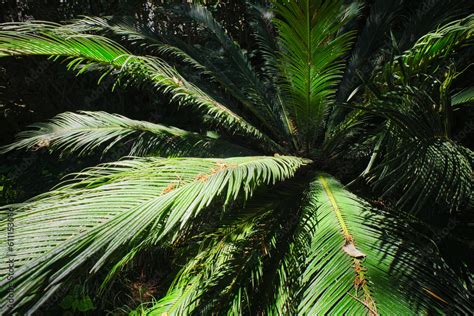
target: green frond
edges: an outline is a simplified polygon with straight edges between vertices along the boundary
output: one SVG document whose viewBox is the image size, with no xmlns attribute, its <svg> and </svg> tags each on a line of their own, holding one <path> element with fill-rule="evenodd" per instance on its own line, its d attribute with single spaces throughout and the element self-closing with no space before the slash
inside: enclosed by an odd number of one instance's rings
<svg viewBox="0 0 474 316">
<path fill-rule="evenodd" d="M 117 39 L 117 41 L 126 43 L 133 47 L 137 47 L 150 53 L 155 53 L 162 57 L 167 56 L 172 56 L 186 63 L 203 72 L 206 72 L 206 68 L 184 51 L 194 51 L 196 48 L 189 45 L 172 34 L 162 34 L 157 31 L 154 32 L 145 26 L 135 26 L 132 21 L 124 17 L 114 17 L 86 17 L 76 20 L 67 26 L 77 31 L 83 33 L 90 33 L 110 36 Z"/>
<path fill-rule="evenodd" d="M 289 2 L 283 1 L 275 1 L 276 13 L 275 24 L 281 49 L 280 62 L 280 68 L 285 80 L 283 87 L 286 100 L 285 104 L 296 124 L 297 129 L 302 138 L 300 146 L 306 150 L 315 143 L 323 127 L 328 106 L 332 101 L 335 91 L 335 87 L 342 75 L 343 65 L 341 58 L 350 47 L 353 32 L 339 33 L 341 29 L 350 17 L 345 16 L 346 11 L 341 1 L 298 0 Z"/>
<path fill-rule="evenodd" d="M 453 106 L 468 105 L 472 105 L 474 102 L 474 87 L 471 87 L 464 89 L 455 94 L 451 97 L 451 105 Z"/>
<path fill-rule="evenodd" d="M 427 205 L 432 205 L 436 203 L 451 211 L 458 210 L 468 203 L 472 189 L 472 151 L 450 140 L 447 134 L 444 112 L 447 105 L 442 105 L 434 99 L 435 95 L 408 85 L 394 87 L 379 99 L 371 103 L 365 110 L 387 119 L 384 139 L 381 145 L 382 158 L 378 159 L 368 176 L 370 181 L 385 195 L 392 195 L 399 201 L 399 205 L 410 210 L 418 211 Z"/>
<path fill-rule="evenodd" d="M 104 35 L 104 36 L 111 35 L 121 42 L 123 41 L 132 46 L 140 48 L 148 52 L 153 52 L 159 47 L 161 43 L 157 37 L 153 34 L 151 30 L 144 26 L 137 27 L 132 19 L 125 17 L 94 17 L 86 16 L 82 18 L 75 20 L 68 24 L 68 28 L 80 33 L 90 33 Z"/>
<path fill-rule="evenodd" d="M 369 173 L 369 179 L 378 191 L 383 192 L 383 196 L 391 196 L 396 198 L 401 207 L 417 212 L 427 206 L 437 204 L 450 211 L 458 211 L 468 204 L 472 194 L 472 169 L 471 162 L 474 156 L 470 150 L 450 140 L 436 137 L 419 139 L 407 137 L 392 130 L 381 145 L 386 154 Z"/>
<path fill-rule="evenodd" d="M 292 177 L 296 171 L 309 161 L 300 158 L 282 156 L 278 157 L 248 157 L 223 159 L 175 158 L 140 158 L 108 164 L 85 170 L 52 191 L 20 204 L 5 206 L 0 209 L 0 228 L 7 230 L 7 212 L 13 212 L 15 219 L 15 244 L 20 245 L 15 250 L 14 264 L 16 277 L 9 283 L 5 278 L 0 284 L 2 303 L 9 292 L 9 286 L 14 285 L 15 310 L 34 300 L 37 302 L 35 309 L 57 290 L 66 279 L 81 266 L 89 266 L 91 272 L 95 272 L 114 257 L 130 257 L 130 251 L 153 245 L 163 246 L 179 237 L 181 232 L 186 229 L 201 212 L 212 203 L 225 206 L 239 198 L 248 199 L 258 186 L 273 184 Z M 7 261 L 1 261 L 0 274 L 5 275 L 9 267 Z M 6 253 L 8 245 L 6 240 L 1 241 L 2 252 Z M 9 305 L 2 305 L 2 313 L 9 310 Z"/>
<path fill-rule="evenodd" d="M 439 60 L 451 55 L 455 49 L 461 46 L 472 39 L 474 31 L 474 13 L 462 19 L 456 20 L 439 27 L 438 29 L 423 36 L 415 43 L 413 47 L 402 54 L 402 61 L 407 69 L 414 73 L 424 70 L 432 63 L 436 60 Z"/>
<path fill-rule="evenodd" d="M 204 48 L 191 45 L 172 34 L 157 34 L 153 35 L 138 31 L 131 25 L 122 19 L 111 19 L 85 17 L 85 19 L 76 21 L 72 27 L 77 30 L 90 32 L 111 33 L 117 37 L 125 38 L 130 43 L 136 46 L 142 46 L 163 56 L 176 58 L 194 67 L 202 73 L 212 77 L 219 83 L 234 97 L 243 104 L 246 109 L 268 130 L 272 132 L 274 136 L 279 137 L 282 132 L 279 128 L 279 122 L 274 113 L 272 104 L 267 100 L 269 96 L 256 74 L 247 57 L 233 40 L 220 23 L 215 20 L 212 15 L 205 7 L 194 5 L 185 7 L 184 12 L 211 32 L 222 46 L 226 54 L 225 62 L 221 62 L 222 56 L 215 56 L 215 51 L 209 52 Z"/>
<path fill-rule="evenodd" d="M 308 193 L 306 188 L 298 206 L 299 210 L 294 215 L 291 222 L 291 228 L 286 230 L 288 236 L 283 236 L 278 245 L 272 253 L 275 262 L 272 270 L 267 272 L 276 274 L 269 292 L 270 299 L 266 302 L 265 310 L 268 315 L 293 315 L 298 314 L 298 305 L 301 300 L 302 276 L 306 266 L 306 259 L 311 242 L 315 227 L 314 215 L 312 211 L 318 207 L 313 203 L 317 202 L 312 195 Z M 281 255 L 277 257 L 273 254 L 278 249 Z"/>
<path fill-rule="evenodd" d="M 132 54 L 115 42 L 102 36 L 80 33 L 65 25 L 41 22 L 32 22 L 30 23 L 8 23 L 0 25 L 0 56 L 18 56 L 41 55 L 50 56 L 56 59 L 63 58 L 68 61 L 68 69 L 75 71 L 79 74 L 89 70 L 99 70 L 103 73 L 102 77 L 113 74 L 117 76 L 117 82 L 124 84 L 140 84 L 144 82 L 151 84 L 164 93 L 169 94 L 183 105 L 197 108 L 206 114 L 212 116 L 217 125 L 233 132 L 241 133 L 260 140 L 269 148 L 278 151 L 279 146 L 244 119 L 208 95 L 196 86 L 186 80 L 174 69 L 158 58 L 147 56 L 137 56 Z"/>
<path fill-rule="evenodd" d="M 304 234 L 296 239 L 302 249 L 311 240 L 303 256 L 305 268 L 300 280 L 301 290 L 298 314 L 307 315 L 317 314 L 380 315 L 396 313 L 404 315 L 432 312 L 452 311 L 459 307 L 459 311 L 469 310 L 465 291 L 458 280 L 450 273 L 448 268 L 437 262 L 447 270 L 441 275 L 434 273 L 426 253 L 419 253 L 427 240 L 417 235 L 405 220 L 400 220 L 386 212 L 372 210 L 370 206 L 348 191 L 332 177 L 321 174 L 316 177 L 307 193 L 309 200 L 303 210 L 303 221 L 296 233 Z M 445 291 L 446 284 L 450 284 L 451 298 Z"/>
<path fill-rule="evenodd" d="M 65 155 L 74 154 L 79 156 L 91 154 L 102 148 L 104 153 L 112 148 L 123 147 L 116 149 L 123 151 L 122 156 L 130 155 L 139 156 L 150 154 L 161 156 L 201 156 L 205 157 L 226 155 L 232 153 L 252 153 L 244 148 L 223 141 L 211 139 L 203 136 L 173 127 L 141 121 L 132 120 L 117 114 L 111 114 L 104 112 L 93 112 L 83 111 L 78 113 L 66 112 L 58 115 L 48 122 L 32 124 L 29 130 L 21 132 L 17 135 L 17 140 L 12 144 L 0 148 L 0 154 L 8 151 L 22 149 L 36 150 L 42 148 L 47 148 Z"/>
<path fill-rule="evenodd" d="M 282 80 L 281 74 L 279 70 L 279 48 L 277 40 L 274 35 L 275 30 L 273 29 L 272 18 L 274 14 L 270 9 L 266 9 L 254 4 L 247 3 L 250 19 L 255 40 L 258 45 L 257 50 L 262 56 L 264 64 L 262 68 L 263 76 L 265 76 L 267 80 L 271 82 L 271 88 L 270 93 L 274 95 L 272 100 L 274 107 L 278 107 L 279 118 L 283 125 L 292 146 L 296 149 L 296 132 L 294 123 L 290 118 L 287 108 L 284 106 L 282 96 L 280 84 Z"/>
<path fill-rule="evenodd" d="M 275 31 L 273 27 L 272 20 L 274 13 L 270 8 L 265 8 L 249 2 L 247 1 L 250 22 L 252 26 L 252 30 L 255 40 L 258 45 L 257 50 L 262 56 L 264 65 L 263 66 L 263 70 L 264 74 L 267 78 L 277 84 L 280 75 L 279 71 L 278 52 L 279 50 L 278 43 L 274 35 Z"/>
</svg>

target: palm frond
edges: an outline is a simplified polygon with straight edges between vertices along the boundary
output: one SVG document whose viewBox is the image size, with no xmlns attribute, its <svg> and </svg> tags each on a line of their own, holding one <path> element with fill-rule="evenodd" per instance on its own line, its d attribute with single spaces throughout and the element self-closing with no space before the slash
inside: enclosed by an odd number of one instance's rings
<svg viewBox="0 0 474 316">
<path fill-rule="evenodd" d="M 113 256 L 129 258 L 142 247 L 165 244 L 176 240 L 197 215 L 213 202 L 225 205 L 239 198 L 247 199 L 260 185 L 276 183 L 293 176 L 296 171 L 309 161 L 299 158 L 282 156 L 278 157 L 249 157 L 224 159 L 174 158 L 140 158 L 103 165 L 83 171 L 70 181 L 59 186 L 54 190 L 20 204 L 1 207 L 0 227 L 5 231 L 8 223 L 7 213 L 15 215 L 15 241 L 17 245 L 14 258 L 15 278 L 11 281 L 4 279 L 0 284 L 3 313 L 12 307 L 6 304 L 10 286 L 14 286 L 14 308 L 18 309 L 39 297 L 35 309 L 57 290 L 67 278 L 80 267 L 89 264 L 91 273 L 97 271 Z M 1 261 L 0 272 L 4 276 L 10 267 L 7 261 Z M 2 240 L 1 249 L 6 254 L 8 245 L 6 240 Z"/>
<path fill-rule="evenodd" d="M 189 55 L 186 51 L 195 52 L 194 47 L 181 40 L 174 35 L 169 33 L 165 34 L 161 34 L 158 30 L 153 31 L 145 26 L 135 26 L 132 21 L 126 17 L 113 17 L 86 17 L 79 19 L 68 25 L 68 27 L 82 33 L 88 33 L 106 35 L 116 38 L 120 43 L 124 42 L 134 47 L 138 47 L 149 53 L 157 54 L 161 56 L 173 56 L 201 71 L 206 72 L 207 68 Z"/>
<path fill-rule="evenodd" d="M 472 169 L 471 162 L 474 154 L 468 149 L 447 139 L 433 137 L 429 138 L 412 138 L 400 133 L 393 129 L 382 145 L 385 152 L 384 158 L 370 171 L 369 178 L 376 189 L 383 192 L 382 196 L 392 196 L 398 200 L 399 206 L 414 211 L 419 211 L 428 205 L 437 204 L 450 211 L 459 211 L 468 204 L 472 194 Z M 392 150 L 397 150 L 395 154 Z"/>
<path fill-rule="evenodd" d="M 280 2 L 275 1 L 276 13 L 275 23 L 282 52 L 280 57 L 281 69 L 285 82 L 283 86 L 286 97 L 286 105 L 296 124 L 299 134 L 303 136 L 302 144 L 304 149 L 314 144 L 323 126 L 327 108 L 335 93 L 335 86 L 342 74 L 343 64 L 341 60 L 342 55 L 349 49 L 352 36 L 351 32 L 339 34 L 340 28 L 351 18 L 347 16 L 341 1 L 300 0 L 302 1 Z"/>
<path fill-rule="evenodd" d="M 355 315 L 367 313 L 371 315 L 398 313 L 405 314 L 421 313 L 428 311 L 440 312 L 459 307 L 459 311 L 470 309 L 466 294 L 459 281 L 448 270 L 441 277 L 433 273 L 428 261 L 425 266 L 419 266 L 420 258 L 424 260 L 426 255 L 418 253 L 426 240 L 414 234 L 407 222 L 398 220 L 386 212 L 371 210 L 370 206 L 344 189 L 342 185 L 329 176 L 321 174 L 314 180 L 308 193 L 310 199 L 303 214 L 305 220 L 297 232 L 303 234 L 297 241 L 308 244 L 308 236 L 312 237 L 306 255 L 300 256 L 305 259 L 305 268 L 301 278 L 302 291 L 299 306 L 299 314 L 348 314 Z M 445 284 L 451 284 L 450 292 L 452 296 L 445 294 Z M 408 239 L 407 234 L 413 234 Z"/>
<path fill-rule="evenodd" d="M 474 87 L 470 87 L 462 90 L 455 94 L 451 96 L 451 105 L 453 106 L 468 105 L 472 105 L 474 102 Z"/>
<path fill-rule="evenodd" d="M 307 186 L 299 200 L 298 210 L 293 215 L 290 221 L 290 226 L 285 229 L 282 237 L 274 247 L 271 254 L 273 264 L 270 269 L 265 271 L 265 274 L 273 274 L 270 287 L 266 289 L 269 292 L 267 301 L 263 302 L 264 309 L 268 315 L 293 315 L 298 314 L 302 291 L 302 275 L 306 267 L 306 259 L 311 242 L 315 227 L 313 212 L 317 207 L 314 203 L 318 202 L 310 193 L 309 195 Z"/>
<path fill-rule="evenodd" d="M 362 90 L 364 84 L 384 62 L 385 57 L 384 50 L 386 47 L 390 32 L 397 15 L 403 8 L 404 0 L 376 0 L 370 6 L 370 11 L 363 28 L 358 34 L 347 63 L 345 71 L 336 93 L 336 101 L 333 105 L 328 119 L 327 130 L 340 130 L 340 127 L 345 125 L 344 121 L 348 115 L 351 116 L 349 107 L 343 106 L 345 102 L 351 102 Z"/>
<path fill-rule="evenodd" d="M 279 73 L 278 60 L 278 54 L 279 48 L 278 43 L 275 37 L 276 31 L 273 26 L 272 19 L 274 16 L 274 12 L 269 8 L 265 8 L 247 1 L 247 5 L 249 13 L 250 22 L 252 26 L 252 32 L 258 45 L 257 49 L 262 56 L 263 62 L 263 75 L 274 82 L 278 82 Z"/>
<path fill-rule="evenodd" d="M 224 155 L 232 153 L 237 154 L 250 153 L 252 152 L 243 148 L 220 140 L 216 140 L 177 128 L 142 121 L 132 120 L 120 115 L 103 112 L 93 112 L 83 111 L 78 113 L 66 112 L 58 115 L 48 122 L 32 124 L 29 130 L 21 132 L 17 135 L 17 140 L 12 144 L 0 148 L 0 154 L 8 151 L 22 149 L 36 150 L 42 148 L 47 148 L 65 155 L 74 154 L 79 156 L 92 154 L 102 147 L 104 154 L 112 148 L 117 148 L 123 152 L 122 156 L 130 155 L 139 156 L 150 154 L 161 156 L 190 156 L 190 155 L 207 157 Z"/>
<path fill-rule="evenodd" d="M 278 53 L 280 48 L 275 37 L 275 31 L 273 27 L 272 20 L 274 14 L 270 9 L 266 9 L 254 4 L 247 3 L 250 16 L 253 34 L 258 45 L 257 51 L 261 54 L 264 64 L 262 68 L 263 75 L 272 83 L 270 86 L 270 93 L 274 95 L 272 99 L 273 104 L 279 108 L 278 112 L 282 123 L 292 146 L 296 149 L 296 139 L 295 141 L 296 133 L 294 123 L 290 118 L 287 108 L 284 106 L 280 86 L 282 79 L 279 69 L 279 57 Z"/>
<path fill-rule="evenodd" d="M 247 57 L 222 26 L 205 7 L 196 5 L 185 6 L 184 13 L 209 30 L 223 47 L 225 55 L 221 56 L 214 56 L 216 52 L 210 52 L 203 48 L 191 45 L 172 34 L 166 33 L 149 34 L 151 31 L 138 30 L 124 19 L 110 18 L 87 17 L 74 23 L 73 28 L 82 32 L 112 33 L 116 37 L 125 38 L 127 42 L 135 46 L 140 46 L 164 56 L 172 56 L 191 65 L 202 73 L 212 77 L 218 82 L 250 112 L 268 130 L 272 132 L 274 136 L 279 137 L 281 133 L 280 122 L 276 119 L 273 107 L 263 84 L 257 76 Z M 221 61 L 224 56 L 225 62 Z"/>
<path fill-rule="evenodd" d="M 474 13 L 464 18 L 459 19 L 438 27 L 438 29 L 423 36 L 409 49 L 402 54 L 402 60 L 405 68 L 414 73 L 425 70 L 427 66 L 428 66 L 436 60 L 439 60 L 451 55 L 456 49 L 472 39 L 474 27 Z"/>
<path fill-rule="evenodd" d="M 103 35 L 105 36 L 112 35 L 120 40 L 120 42 L 124 41 L 134 47 L 140 48 L 147 52 L 152 53 L 156 51 L 162 43 L 159 40 L 150 29 L 145 26 L 137 26 L 131 18 L 127 17 L 96 17 L 87 16 L 77 19 L 68 24 L 68 28 L 72 29 L 80 33 L 90 33 Z"/>
<path fill-rule="evenodd" d="M 381 148 L 385 154 L 369 174 L 369 178 L 376 188 L 380 189 L 386 195 L 396 195 L 401 207 L 407 207 L 411 210 L 418 211 L 425 205 L 436 203 L 452 211 L 462 208 L 470 199 L 472 187 L 472 151 L 450 140 L 446 131 L 446 124 L 442 106 L 433 99 L 434 95 L 410 86 L 400 87 L 394 87 L 378 101 L 374 101 L 366 110 L 388 119 L 385 136 Z"/>
<path fill-rule="evenodd" d="M 89 70 L 99 70 L 103 73 L 102 77 L 112 74 L 118 75 L 117 82 L 124 84 L 139 84 L 143 82 L 149 83 L 163 92 L 169 94 L 183 105 L 197 108 L 206 114 L 214 117 L 219 126 L 231 131 L 241 133 L 261 140 L 276 151 L 279 147 L 277 144 L 237 114 L 215 100 L 196 86 L 186 80 L 174 69 L 158 58 L 146 56 L 137 56 L 132 54 L 115 42 L 102 36 L 80 33 L 65 25 L 41 22 L 33 22 L 29 23 L 8 23 L 0 25 L 0 56 L 19 56 L 40 55 L 51 56 L 56 59 L 63 58 L 69 61 L 67 67 L 79 74 Z"/>
</svg>

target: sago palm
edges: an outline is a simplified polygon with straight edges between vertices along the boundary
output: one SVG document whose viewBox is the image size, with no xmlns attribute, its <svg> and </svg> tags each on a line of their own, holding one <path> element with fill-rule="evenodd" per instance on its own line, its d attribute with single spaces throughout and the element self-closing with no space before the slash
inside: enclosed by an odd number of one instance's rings
<svg viewBox="0 0 474 316">
<path fill-rule="evenodd" d="M 216 49 L 191 44 L 164 26 L 145 31 L 122 19 L 86 18 L 62 25 L 48 22 L 8 23 L 0 26 L 0 57 L 41 55 L 65 63 L 68 69 L 78 74 L 93 71 L 115 79 L 115 86 L 141 85 L 169 98 L 171 104 L 190 111 L 206 128 L 218 130 L 219 138 L 160 124 L 133 120 L 120 115 L 97 112 L 64 113 L 19 134 L 16 142 L 2 150 L 47 148 L 62 155 L 83 155 L 115 148 L 129 148 L 123 159 L 80 171 L 46 193 L 22 203 L 2 207 L 0 222 L 4 237 L 14 223 L 10 237 L 1 240 L 2 254 L 9 255 L 0 263 L 2 312 L 33 312 L 78 275 L 108 269 L 101 290 L 143 250 L 159 247 L 173 251 L 177 269 L 167 294 L 142 307 L 142 312 L 157 315 L 215 314 L 321 315 L 469 313 L 473 305 L 465 284 L 432 248 L 432 242 L 415 229 L 421 225 L 414 214 L 421 209 L 436 209 L 454 213 L 465 210 L 471 197 L 471 151 L 450 138 L 451 108 L 472 101 L 472 90 L 452 90 L 452 81 L 462 72 L 473 33 L 474 16 L 442 14 L 434 31 L 411 40 L 403 32 L 390 35 L 390 28 L 379 32 L 378 28 L 398 4 L 375 1 L 359 37 L 351 29 L 363 6 L 358 3 L 347 4 L 342 0 L 275 1 L 263 8 L 249 2 L 248 15 L 256 39 L 258 62 L 248 56 L 204 6 L 172 7 L 173 13 L 189 17 Z M 376 193 L 397 202 L 390 207 L 376 207 L 364 200 L 364 190 L 356 196 L 331 174 L 345 174 L 343 169 L 363 174 L 352 183 L 367 181 Z M 376 49 L 385 53 L 383 63 L 372 62 Z M 370 147 L 369 160 L 359 152 Z M 367 58 L 368 67 L 359 72 L 363 59 Z M 375 41 L 365 45 L 364 38 Z"/>
</svg>

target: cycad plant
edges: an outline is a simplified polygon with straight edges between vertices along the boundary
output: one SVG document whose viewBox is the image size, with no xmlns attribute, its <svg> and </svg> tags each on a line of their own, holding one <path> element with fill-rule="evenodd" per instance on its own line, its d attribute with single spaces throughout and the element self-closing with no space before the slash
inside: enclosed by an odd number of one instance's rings
<svg viewBox="0 0 474 316">
<path fill-rule="evenodd" d="M 62 155 L 84 155 L 119 147 L 128 149 L 123 159 L 77 172 L 48 192 L 22 203 L 1 207 L 2 246 L 1 281 L 2 312 L 34 312 L 60 290 L 82 275 L 105 271 L 107 275 L 97 293 L 105 291 L 116 275 L 143 251 L 154 248 L 166 249 L 173 253 L 175 276 L 166 294 L 141 307 L 141 312 L 156 315 L 185 315 L 189 314 L 302 315 L 399 315 L 437 313 L 468 313 L 473 309 L 468 283 L 447 264 L 420 227 L 426 225 L 416 218 L 419 211 L 458 214 L 469 208 L 472 178 L 472 151 L 451 139 L 453 110 L 473 102 L 472 88 L 461 90 L 453 84 L 469 63 L 474 25 L 474 15 L 466 16 L 466 10 L 433 17 L 438 25 L 430 33 L 410 39 L 399 20 L 392 31 L 391 17 L 403 1 L 375 1 L 367 8 L 361 3 L 338 0 L 273 1 L 262 6 L 249 2 L 247 15 L 256 43 L 251 56 L 237 44 L 205 6 L 170 7 L 173 13 L 188 17 L 212 45 L 194 45 L 165 26 L 150 29 L 135 26 L 125 19 L 88 17 L 65 24 L 32 21 L 27 23 L 8 23 L 0 26 L 0 57 L 44 55 L 77 73 L 96 72 L 115 79 L 114 88 L 139 85 L 169 99 L 170 104 L 192 114 L 205 129 L 217 131 L 218 137 L 102 112 L 63 113 L 18 135 L 18 140 L 1 151 L 44 148 Z M 413 16 L 406 24 L 422 29 Z M 360 27 L 361 9 L 367 17 Z M 389 202 L 368 203 L 376 198 Z M 361 175 L 351 181 L 345 175 Z M 334 175 L 342 176 L 343 184 Z"/>
</svg>

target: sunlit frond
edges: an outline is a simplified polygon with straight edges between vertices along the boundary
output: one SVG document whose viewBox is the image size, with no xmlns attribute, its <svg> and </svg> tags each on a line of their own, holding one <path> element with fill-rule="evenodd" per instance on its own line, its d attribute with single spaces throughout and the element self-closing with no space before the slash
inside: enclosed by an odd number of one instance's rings
<svg viewBox="0 0 474 316">
<path fill-rule="evenodd" d="M 213 312 L 227 315 L 264 313 L 270 315 L 303 314 L 354 314 L 385 315 L 394 311 L 404 314 L 453 311 L 462 312 L 469 310 L 468 296 L 460 281 L 442 261 L 429 254 L 419 252 L 430 240 L 417 233 L 405 217 L 374 209 L 368 204 L 346 190 L 331 176 L 318 174 L 302 198 L 290 189 L 286 197 L 278 190 L 271 192 L 250 203 L 246 209 L 229 213 L 215 229 L 211 229 L 196 240 L 191 241 L 182 251 L 192 257 L 181 270 L 165 296 L 155 302 L 147 313 L 151 315 L 176 315 Z M 438 266 L 436 274 L 429 265 L 434 263 Z M 267 198 L 273 195 L 278 197 L 278 202 Z M 450 284 L 450 289 L 446 291 L 446 284 Z"/>
<path fill-rule="evenodd" d="M 12 144 L 0 148 L 0 153 L 20 149 L 36 150 L 42 148 L 47 148 L 65 155 L 74 154 L 79 156 L 92 154 L 100 149 L 105 153 L 112 148 L 117 151 L 121 151 L 123 155 L 141 156 L 151 154 L 162 156 L 221 156 L 227 153 L 241 154 L 245 153 L 250 154 L 251 152 L 241 147 L 176 128 L 142 121 L 132 120 L 117 114 L 111 114 L 104 112 L 92 112 L 84 111 L 77 113 L 65 112 L 44 123 L 38 123 L 31 125 L 29 130 L 21 132 L 17 135 L 17 140 Z"/>
<path fill-rule="evenodd" d="M 27 23 L 28 24 L 7 23 L 0 26 L 0 56 L 19 56 L 40 55 L 51 56 L 56 59 L 65 58 L 68 62 L 67 68 L 75 71 L 79 74 L 89 70 L 98 70 L 103 73 L 102 77 L 112 74 L 117 75 L 117 82 L 124 84 L 140 84 L 144 82 L 151 84 L 163 92 L 169 94 L 180 103 L 186 106 L 195 107 L 214 118 L 213 122 L 222 127 L 234 132 L 239 132 L 261 140 L 271 148 L 279 148 L 276 144 L 245 120 L 212 98 L 196 86 L 189 82 L 174 69 L 158 58 L 147 56 L 138 56 L 131 54 L 124 48 L 111 40 L 101 36 L 80 33 L 65 25 L 41 22 Z"/>
<path fill-rule="evenodd" d="M 93 17 L 87 16 L 80 19 L 75 20 L 70 24 L 68 24 L 68 28 L 72 29 L 80 33 L 91 33 L 103 35 L 110 35 L 123 41 L 124 41 L 134 47 L 142 48 L 148 52 L 153 52 L 160 48 L 161 43 L 157 37 L 153 34 L 151 30 L 143 26 L 139 27 L 136 26 L 133 19 L 124 17 Z"/>
<path fill-rule="evenodd" d="M 368 205 L 347 191 L 334 179 L 325 175 L 319 175 L 313 184 L 310 193 L 316 201 L 312 203 L 313 211 L 314 235 L 306 261 L 308 265 L 302 276 L 304 287 L 299 311 L 303 314 L 323 313 L 350 314 L 368 313 L 369 315 L 390 314 L 395 311 L 401 314 L 409 314 L 432 310 L 446 310 L 450 308 L 443 302 L 460 303 L 460 309 L 469 308 L 466 299 L 466 294 L 458 281 L 448 271 L 439 279 L 425 267 L 417 266 L 417 258 L 423 258 L 418 251 L 423 248 L 419 240 L 402 241 L 400 232 L 407 230 L 406 222 L 391 220 L 392 216 L 383 212 L 373 212 Z M 445 280 L 451 281 L 453 297 L 444 296 Z M 445 299 L 440 301 L 427 293 L 427 289 Z"/>
<path fill-rule="evenodd" d="M 429 240 L 417 235 L 406 219 L 386 212 L 373 210 L 368 204 L 346 190 L 332 177 L 322 174 L 315 178 L 306 194 L 300 220 L 290 249 L 299 249 L 288 253 L 287 260 L 292 260 L 292 265 L 282 263 L 282 272 L 292 269 L 297 273 L 280 273 L 281 288 L 279 293 L 292 293 L 286 287 L 290 285 L 301 291 L 282 306 L 291 306 L 299 303 L 298 314 L 308 315 L 317 314 L 359 314 L 380 315 L 390 314 L 394 312 L 402 314 L 416 314 L 428 311 L 446 311 L 457 306 L 460 311 L 469 309 L 468 297 L 460 282 L 447 267 L 435 259 L 445 272 L 442 276 L 432 273 L 429 267 L 430 263 L 420 251 Z M 297 282 L 287 283 L 296 276 L 299 278 Z M 450 290 L 446 291 L 445 284 L 451 284 Z M 284 313 L 284 309 L 278 309 L 276 314 Z M 283 305 L 274 303 L 274 307 Z"/>
<path fill-rule="evenodd" d="M 472 39 L 474 28 L 474 15 L 472 14 L 464 18 L 451 22 L 439 27 L 438 29 L 423 36 L 415 43 L 413 47 L 403 53 L 402 58 L 404 65 L 409 71 L 414 72 L 424 70 L 432 62 L 445 58 L 453 53 L 456 49 Z"/>
</svg>

